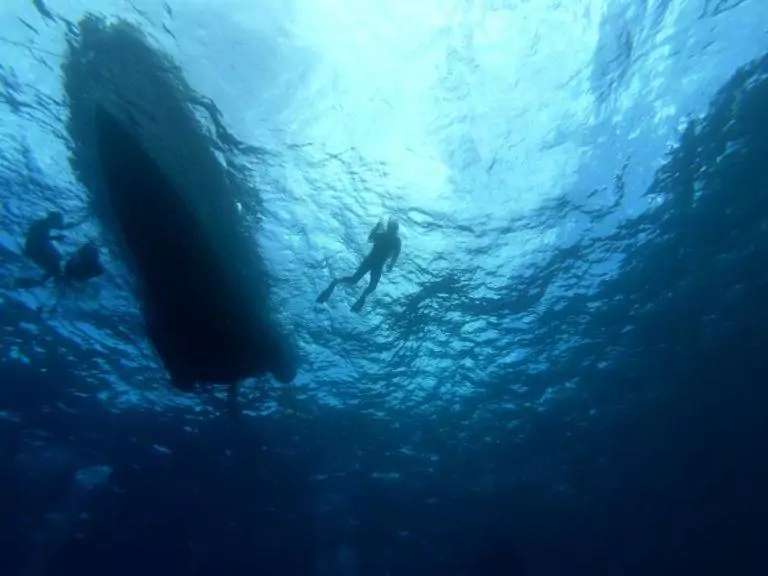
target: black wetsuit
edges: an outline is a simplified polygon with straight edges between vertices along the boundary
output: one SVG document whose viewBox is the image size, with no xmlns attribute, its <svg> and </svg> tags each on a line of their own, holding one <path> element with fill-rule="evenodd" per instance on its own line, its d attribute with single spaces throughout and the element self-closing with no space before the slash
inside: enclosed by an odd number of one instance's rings
<svg viewBox="0 0 768 576">
<path fill-rule="evenodd" d="M 44 218 L 35 221 L 31 224 L 26 237 L 25 248 L 25 255 L 44 271 L 44 275 L 41 281 L 43 282 L 52 277 L 60 276 L 61 272 L 62 255 L 54 245 L 51 233 L 59 227 L 48 218 Z"/>
<path fill-rule="evenodd" d="M 366 273 L 370 272 L 370 281 L 366 291 L 369 293 L 375 290 L 381 278 L 386 260 L 400 251 L 401 247 L 401 241 L 399 237 L 391 235 L 383 231 L 375 230 L 371 234 L 371 239 L 374 245 L 371 251 L 359 266 L 353 275 L 341 278 L 337 282 L 349 284 L 356 284 Z"/>
<path fill-rule="evenodd" d="M 25 255 L 44 271 L 43 275 L 38 278 L 21 277 L 16 279 L 15 286 L 19 288 L 34 288 L 42 285 L 52 278 L 70 284 L 74 282 L 83 282 L 100 275 L 104 270 L 99 260 L 98 248 L 90 242 L 81 247 L 77 252 L 68 259 L 62 272 L 62 255 L 53 243 L 56 238 L 52 234 L 54 230 L 63 230 L 79 225 L 79 223 L 66 225 L 60 212 L 53 212 L 44 218 L 33 221 L 28 230 L 24 248 Z M 58 304 L 58 298 L 51 311 L 55 309 Z"/>
<path fill-rule="evenodd" d="M 352 275 L 333 280 L 323 293 L 318 298 L 318 302 L 325 302 L 331 295 L 337 284 L 355 285 L 365 274 L 370 272 L 370 281 L 363 293 L 354 305 L 352 309 L 357 311 L 361 309 L 368 295 L 375 290 L 381 278 L 386 261 L 391 257 L 393 266 L 399 255 L 401 248 L 401 240 L 395 231 L 384 231 L 379 223 L 369 235 L 369 241 L 373 242 L 373 247 L 367 256 Z"/>
<path fill-rule="evenodd" d="M 74 283 L 85 282 L 102 274 L 104 269 L 100 261 L 98 248 L 94 244 L 89 242 L 83 246 L 68 259 L 65 265 L 63 274 L 58 278 L 63 281 L 59 295 L 53 305 L 47 312 L 52 314 L 57 308 L 68 287 Z"/>
<path fill-rule="evenodd" d="M 100 263 L 98 250 L 95 245 L 89 243 L 80 248 L 67 262 L 65 266 L 64 275 L 65 280 L 72 282 L 84 282 L 100 275 L 104 272 L 102 264 Z"/>
</svg>

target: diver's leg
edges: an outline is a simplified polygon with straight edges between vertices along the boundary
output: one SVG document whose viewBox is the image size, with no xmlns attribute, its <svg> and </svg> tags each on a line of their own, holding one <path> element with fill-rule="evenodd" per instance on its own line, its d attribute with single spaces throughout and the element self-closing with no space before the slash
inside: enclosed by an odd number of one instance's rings
<svg viewBox="0 0 768 576">
<path fill-rule="evenodd" d="M 334 279 L 322 293 L 317 297 L 316 302 L 320 303 L 324 303 L 329 299 L 340 280 Z"/>
<path fill-rule="evenodd" d="M 38 278 L 22 277 L 16 279 L 14 285 L 15 288 L 26 289 L 36 288 L 45 284 L 53 278 L 57 276 L 54 272 L 44 272 L 43 275 Z"/>
<path fill-rule="evenodd" d="M 372 268 L 369 285 L 365 289 L 362 294 L 352 307 L 352 311 L 357 312 L 361 310 L 368 295 L 375 290 L 380 280 L 382 273 L 382 267 Z"/>
<path fill-rule="evenodd" d="M 353 275 L 341 278 L 335 281 L 338 283 L 342 283 L 350 285 L 353 285 L 360 281 L 364 275 L 372 269 L 372 265 L 369 258 L 366 258 L 359 266 Z"/>
<path fill-rule="evenodd" d="M 62 255 L 58 250 L 51 242 L 47 242 L 44 246 L 41 252 L 36 259 L 33 259 L 38 266 L 43 269 L 47 277 L 54 277 L 61 274 L 61 268 L 63 259 Z"/>
<path fill-rule="evenodd" d="M 333 280 L 329 285 L 318 297 L 316 301 L 320 303 L 326 302 L 330 297 L 337 286 L 342 283 L 352 285 L 357 283 L 370 269 L 370 263 L 367 258 L 358 268 L 353 275 Z"/>
<path fill-rule="evenodd" d="M 14 283 L 14 287 L 18 289 L 28 289 L 35 288 L 41 286 L 47 282 L 51 277 L 49 274 L 45 274 L 39 278 L 21 277 L 16 279 Z"/>
</svg>

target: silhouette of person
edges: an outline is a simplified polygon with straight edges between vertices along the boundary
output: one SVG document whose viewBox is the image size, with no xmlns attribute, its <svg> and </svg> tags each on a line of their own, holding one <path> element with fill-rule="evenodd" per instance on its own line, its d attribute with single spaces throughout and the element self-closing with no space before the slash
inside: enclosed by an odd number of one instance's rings
<svg viewBox="0 0 768 576">
<path fill-rule="evenodd" d="M 375 290 L 380 280 L 386 261 L 391 258 L 388 271 L 392 270 L 400 254 L 402 243 L 398 235 L 399 225 L 395 218 L 390 218 L 385 230 L 382 220 L 378 223 L 370 233 L 368 240 L 374 245 L 369 253 L 354 273 L 350 276 L 334 279 L 326 289 L 316 298 L 319 303 L 326 302 L 331 296 L 335 288 L 340 284 L 355 285 L 365 274 L 370 273 L 370 279 L 369 284 L 352 307 L 353 311 L 357 312 L 361 310 L 368 295 Z"/>
</svg>

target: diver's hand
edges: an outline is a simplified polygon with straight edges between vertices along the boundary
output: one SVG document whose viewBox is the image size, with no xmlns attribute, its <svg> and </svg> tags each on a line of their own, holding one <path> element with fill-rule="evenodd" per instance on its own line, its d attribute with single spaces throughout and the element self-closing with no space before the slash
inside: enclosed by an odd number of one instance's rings
<svg viewBox="0 0 768 576">
<path fill-rule="evenodd" d="M 373 243 L 375 240 L 376 236 L 384 231 L 383 224 L 383 220 L 380 220 L 374 228 L 370 233 L 368 239 L 369 242 Z"/>
</svg>

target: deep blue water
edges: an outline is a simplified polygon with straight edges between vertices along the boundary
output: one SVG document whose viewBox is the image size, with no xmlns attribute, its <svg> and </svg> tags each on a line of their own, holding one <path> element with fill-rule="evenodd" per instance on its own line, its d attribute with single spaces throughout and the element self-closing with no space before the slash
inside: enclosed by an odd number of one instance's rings
<svg viewBox="0 0 768 576">
<path fill-rule="evenodd" d="M 218 7 L 188 2 L 82 7 L 14 1 L 0 8 L 0 195 L 3 205 L 0 239 L 0 537 L 2 574 L 289 574 L 336 575 L 765 574 L 768 537 L 768 387 L 768 53 L 768 5 L 751 1 L 528 2 L 452 2 L 359 7 L 355 2 L 240 3 L 233 0 Z M 298 343 L 302 369 L 291 386 L 254 378 L 242 389 L 240 419 L 228 418 L 222 390 L 179 393 L 170 383 L 145 333 L 130 266 L 89 193 L 87 118 L 77 113 L 92 98 L 113 97 L 130 107 L 168 163 L 193 140 L 168 127 L 165 85 L 190 113 L 233 186 L 269 277 L 270 314 Z M 89 237 L 103 246 L 109 273 L 66 299 L 52 318 L 36 311 L 56 298 L 54 288 L 14 291 L 12 279 L 33 269 L 21 253 L 25 225 L 55 206 L 87 220 L 63 245 L 67 252 Z M 367 231 L 378 218 L 394 212 L 402 222 L 405 254 L 359 315 L 348 311 L 356 294 L 340 289 L 328 305 L 313 302 L 332 275 L 347 273 L 364 254 Z M 110 15 L 93 37 L 77 27 L 88 11 Z M 139 46 L 114 32 L 117 20 L 147 36 Z M 179 68 L 151 69 L 153 51 Z M 180 159 L 174 173 L 180 182 L 195 172 Z"/>
</svg>

